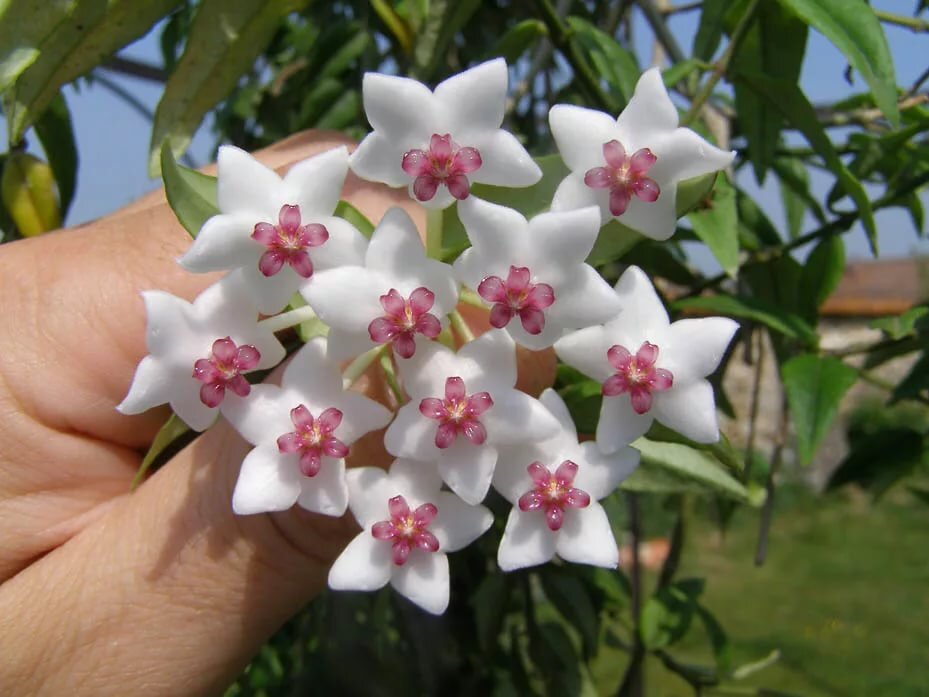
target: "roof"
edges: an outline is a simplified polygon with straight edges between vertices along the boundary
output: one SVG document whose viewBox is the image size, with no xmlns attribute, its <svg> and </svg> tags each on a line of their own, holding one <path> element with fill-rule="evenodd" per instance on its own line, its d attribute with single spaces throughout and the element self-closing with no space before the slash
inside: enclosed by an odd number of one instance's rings
<svg viewBox="0 0 929 697">
<path fill-rule="evenodd" d="M 820 309 L 824 316 L 868 317 L 899 314 L 929 298 L 929 256 L 849 263 L 836 289 Z"/>
</svg>

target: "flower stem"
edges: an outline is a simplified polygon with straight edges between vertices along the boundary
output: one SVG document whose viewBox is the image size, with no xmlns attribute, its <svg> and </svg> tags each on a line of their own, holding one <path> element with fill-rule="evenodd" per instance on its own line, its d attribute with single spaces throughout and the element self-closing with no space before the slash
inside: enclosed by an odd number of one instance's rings
<svg viewBox="0 0 929 697">
<path fill-rule="evenodd" d="M 373 348 L 354 359 L 346 368 L 342 373 L 343 383 L 343 388 L 348 389 L 365 372 L 382 353 L 387 345 L 385 344 Z"/>
<path fill-rule="evenodd" d="M 259 322 L 259 326 L 272 332 L 277 332 L 303 323 L 316 318 L 317 316 L 310 306 L 306 305 L 284 313 L 269 317 Z"/>
<path fill-rule="evenodd" d="M 459 311 L 455 310 L 450 314 L 450 319 L 452 327 L 463 343 L 468 343 L 474 340 L 475 337 L 462 316 Z"/>
<path fill-rule="evenodd" d="M 460 292 L 459 299 L 460 302 L 479 308 L 486 309 L 487 306 L 478 294 L 471 290 L 463 287 Z"/>
<path fill-rule="evenodd" d="M 407 401 L 403 390 L 399 382 L 393 359 L 390 353 L 384 351 L 380 356 L 379 361 L 387 384 L 397 401 L 398 405 L 402 405 Z"/>
<path fill-rule="evenodd" d="M 426 253 L 428 257 L 435 259 L 441 259 L 443 244 L 443 209 L 427 209 Z"/>
</svg>

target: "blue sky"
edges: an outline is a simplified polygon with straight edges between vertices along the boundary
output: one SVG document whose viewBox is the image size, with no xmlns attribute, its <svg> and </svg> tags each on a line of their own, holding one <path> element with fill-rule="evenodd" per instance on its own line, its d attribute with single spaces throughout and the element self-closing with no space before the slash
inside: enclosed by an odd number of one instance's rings
<svg viewBox="0 0 929 697">
<path fill-rule="evenodd" d="M 125 204 L 159 184 L 147 177 L 146 168 L 150 131 L 149 121 L 101 86 L 84 84 L 80 88 L 68 87 L 66 93 L 77 135 L 80 163 L 77 192 L 67 223 L 75 224 L 101 216 Z M 801 81 L 803 89 L 815 102 L 829 101 L 866 89 L 858 77 L 850 87 L 844 77 L 846 62 L 839 52 L 814 30 L 810 35 Z M 897 27 L 885 25 L 900 85 L 909 86 L 929 63 L 929 36 Z M 901 209 L 878 213 L 882 256 L 903 256 L 915 253 L 929 253 L 929 239 L 918 240 L 908 216 Z M 757 192 L 760 201 L 777 225 L 784 219 L 776 184 L 771 177 L 761 191 L 746 167 L 739 182 L 751 192 Z M 109 74 L 111 79 L 132 93 L 153 112 L 161 92 L 159 85 L 141 80 Z M 123 51 L 126 56 L 154 63 L 161 63 L 156 30 Z M 673 16 L 671 28 L 686 52 L 691 47 L 699 14 L 694 12 Z M 209 162 L 216 137 L 204 125 L 195 138 L 189 154 L 196 164 Z M 652 43 L 645 21 L 638 17 L 636 31 L 640 64 L 648 65 Z M 877 8 L 902 14 L 911 14 L 916 0 L 876 0 L 871 4 Z M 866 257 L 869 251 L 860 229 L 847 236 L 849 256 Z M 813 187 L 821 197 L 831 184 L 829 176 L 814 176 Z M 712 270 L 714 263 L 706 253 L 697 251 L 695 261 L 705 270 Z M 929 208 L 929 196 L 923 193 L 924 204 Z M 1 128 L 0 137 L 5 139 L 5 128 Z"/>
</svg>

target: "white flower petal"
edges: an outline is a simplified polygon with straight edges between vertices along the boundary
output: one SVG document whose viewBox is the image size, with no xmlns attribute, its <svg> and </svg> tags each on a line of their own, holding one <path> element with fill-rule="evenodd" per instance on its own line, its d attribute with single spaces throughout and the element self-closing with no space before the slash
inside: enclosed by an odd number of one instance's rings
<svg viewBox="0 0 929 697">
<path fill-rule="evenodd" d="M 549 113 L 549 120 L 552 134 L 561 157 L 572 171 L 580 174 L 581 180 L 587 169 L 604 165 L 603 145 L 618 137 L 617 122 L 614 118 L 603 112 L 576 106 L 559 104 L 552 107 Z"/>
<path fill-rule="evenodd" d="M 499 128 L 503 120 L 508 78 L 506 62 L 500 57 L 480 64 L 450 77 L 439 84 L 434 91 L 435 101 L 440 104 L 447 114 L 449 128 L 456 139 L 461 139 L 460 145 L 468 146 L 467 137 L 475 132 Z"/>
<path fill-rule="evenodd" d="M 651 147 L 657 159 L 648 174 L 659 182 L 669 181 L 675 184 L 686 179 L 722 170 L 729 166 L 735 158 L 735 152 L 722 150 L 709 143 L 692 130 L 680 127 L 672 132 L 664 133 L 655 138 Z"/>
<path fill-rule="evenodd" d="M 246 152 L 234 146 L 220 146 L 217 159 L 218 173 L 217 191 L 218 207 L 222 213 L 245 213 L 261 219 L 272 216 L 272 221 L 276 222 L 276 216 L 284 202 L 280 200 L 283 193 L 282 181 L 278 175 Z"/>
<path fill-rule="evenodd" d="M 642 147 L 651 147 L 650 140 L 658 135 L 676 130 L 679 122 L 678 111 L 669 96 L 658 68 L 651 68 L 643 73 L 637 83 L 633 96 L 617 120 L 619 131 L 619 138 L 629 154 Z"/>
<path fill-rule="evenodd" d="M 442 484 L 435 462 L 423 462 L 407 459 L 397 459 L 390 465 L 389 474 L 389 483 L 393 490 L 392 496 L 400 493 L 409 499 L 410 505 L 414 507 L 427 502 L 434 502 Z"/>
<path fill-rule="evenodd" d="M 439 450 L 434 444 L 437 422 L 422 416 L 419 411 L 419 401 L 414 399 L 399 410 L 385 435 L 384 443 L 387 451 L 396 457 L 408 458 L 423 461 L 435 461 L 438 457 Z"/>
<path fill-rule="evenodd" d="M 301 293 L 320 319 L 331 327 L 354 332 L 367 332 L 367 328 L 372 320 L 384 314 L 378 298 L 389 290 L 389 282 L 379 273 L 358 266 L 347 266 L 323 271 L 315 274 L 311 282 L 301 288 Z"/>
<path fill-rule="evenodd" d="M 219 409 L 208 407 L 200 400 L 199 389 L 201 383 L 197 381 L 188 374 L 175 375 L 171 389 L 170 405 L 176 414 L 194 431 L 201 432 L 213 425 L 219 414 Z M 229 400 L 241 399 L 230 391 L 227 391 L 224 401 Z"/>
<path fill-rule="evenodd" d="M 651 412 L 660 422 L 684 436 L 699 443 L 712 443 L 719 440 L 719 431 L 712 385 L 705 380 L 699 380 L 693 383 L 655 394 Z"/>
<path fill-rule="evenodd" d="M 638 466 L 640 458 L 640 452 L 630 447 L 624 447 L 610 455 L 604 454 L 594 442 L 586 442 L 579 445 L 584 460 L 577 463 L 579 467 L 574 486 L 586 492 L 595 500 L 603 499 L 614 491 Z"/>
<path fill-rule="evenodd" d="M 596 433 L 596 440 L 599 447 L 606 455 L 614 453 L 646 433 L 650 427 L 657 413 L 655 406 L 657 402 L 657 394 L 651 410 L 641 415 L 636 413 L 632 407 L 630 397 L 627 393 L 611 397 L 604 397 Z"/>
<path fill-rule="evenodd" d="M 539 401 L 524 393 L 516 390 L 500 389 L 493 393 L 494 406 L 483 415 L 482 420 L 488 433 L 488 441 L 495 444 L 511 444 L 548 439 L 559 431 L 558 421 Z"/>
<path fill-rule="evenodd" d="M 439 186 L 434 196 L 430 199 L 426 201 L 420 201 L 415 195 L 412 181 L 410 181 L 408 191 L 410 198 L 416 201 L 421 207 L 432 210 L 444 209 L 454 204 L 456 200 L 445 185 Z"/>
<path fill-rule="evenodd" d="M 390 581 L 394 566 L 391 558 L 392 548 L 389 542 L 375 539 L 369 530 L 364 530 L 352 540 L 334 563 L 329 573 L 328 580 L 329 587 L 335 590 L 350 590 L 371 591 L 380 589 Z"/>
<path fill-rule="evenodd" d="M 329 234 L 329 238 L 323 245 L 310 249 L 309 253 L 316 272 L 343 266 L 357 266 L 362 265 L 368 242 L 364 236 L 350 223 L 342 218 L 331 216 L 322 216 L 312 221 L 325 226 Z"/>
<path fill-rule="evenodd" d="M 330 216 L 338 203 L 348 169 L 348 152 L 346 146 L 339 146 L 302 161 L 295 165 L 288 171 L 283 180 L 286 193 L 292 205 L 298 205 L 304 222 L 317 222 L 313 219 L 318 216 Z"/>
<path fill-rule="evenodd" d="M 373 467 L 352 468 L 346 472 L 346 479 L 349 495 L 349 505 L 353 515 L 360 526 L 370 535 L 370 528 L 375 523 L 389 518 L 388 500 L 397 493 L 388 479 L 388 474 L 384 470 Z"/>
<path fill-rule="evenodd" d="M 315 338 L 307 343 L 298 351 L 294 355 L 284 370 L 281 384 L 286 388 L 314 395 L 320 402 L 329 402 L 341 397 L 343 392 L 341 374 L 338 365 L 326 357 L 327 341 L 321 338 Z"/>
<path fill-rule="evenodd" d="M 266 444 L 274 444 L 275 451 L 277 438 L 295 429 L 290 418 L 290 410 L 299 405 L 289 401 L 285 392 L 275 385 L 260 384 L 252 386 L 251 391 L 246 399 L 235 399 L 227 390 L 227 397 L 221 404 L 222 413 L 240 435 L 253 445 Z"/>
<path fill-rule="evenodd" d="M 659 181 L 661 188 L 661 194 L 657 200 L 650 203 L 644 202 L 634 197 L 630 201 L 625 212 L 616 219 L 624 225 L 652 239 L 661 241 L 669 239 L 674 234 L 678 217 L 676 210 L 676 184 Z M 600 190 L 597 195 L 604 216 L 604 223 L 613 217 L 608 208 L 608 193 L 604 190 Z"/>
<path fill-rule="evenodd" d="M 591 502 L 589 506 L 582 509 L 570 509 L 565 512 L 564 522 L 557 539 L 557 552 L 559 557 L 566 561 L 616 569 L 619 562 L 618 548 L 607 516 L 601 504 Z"/>
<path fill-rule="evenodd" d="M 418 342 L 416 351 L 411 358 L 398 361 L 398 371 L 405 389 L 417 405 L 422 398 L 431 397 L 444 398 L 447 377 L 456 376 L 464 378 L 469 395 L 476 390 L 469 379 L 480 368 L 469 361 L 463 361 L 449 349 L 438 342 Z"/>
<path fill-rule="evenodd" d="M 660 348 L 660 366 L 672 372 L 675 386 L 681 386 L 694 380 L 704 378 L 716 370 L 739 326 L 738 323 L 728 318 L 710 317 L 706 318 L 680 320 L 671 324 L 666 333 L 666 345 Z"/>
<path fill-rule="evenodd" d="M 650 335 L 665 331 L 669 325 L 668 315 L 649 278 L 641 269 L 635 266 L 630 266 L 619 279 L 615 287 L 615 291 L 622 305 L 622 311 L 617 323 L 627 327 L 634 327 L 636 331 L 647 339 Z M 627 350 L 634 354 L 640 346 L 626 346 Z"/>
<path fill-rule="evenodd" d="M 355 175 L 362 179 L 384 183 L 392 187 L 400 187 L 409 185 L 411 179 L 402 168 L 403 155 L 412 147 L 410 142 L 410 138 L 402 139 L 391 138 L 389 134 L 376 132 L 372 132 L 365 137 L 353 152 L 349 160 L 351 168 Z"/>
<path fill-rule="evenodd" d="M 276 314 L 282 310 L 306 280 L 300 276 L 291 268 L 289 264 L 285 264 L 275 275 L 269 277 L 261 273 L 258 266 L 258 260 L 254 259 L 234 273 L 239 273 L 251 289 L 252 298 L 261 313 L 267 315 Z"/>
<path fill-rule="evenodd" d="M 544 515 L 538 511 L 523 512 L 514 506 L 509 515 L 501 543 L 498 549 L 497 561 L 500 568 L 505 572 L 542 564 L 552 559 L 555 553 L 558 534 L 554 533 L 548 529 L 544 521 Z"/>
<path fill-rule="evenodd" d="M 424 552 L 415 548 L 404 566 L 394 567 L 390 582 L 392 587 L 415 604 L 434 615 L 442 614 L 449 604 L 450 585 L 448 559 L 445 554 Z M 389 547 L 389 543 L 383 542 L 385 546 Z"/>
<path fill-rule="evenodd" d="M 346 479 L 345 465 L 344 460 L 324 457 L 322 463 L 320 471 L 313 477 L 301 476 L 300 481 L 301 489 L 297 502 L 302 507 L 307 510 L 329 516 L 339 517 L 344 514 L 347 508 L 349 494 Z"/>
<path fill-rule="evenodd" d="M 566 330 L 564 322 L 559 320 L 559 316 L 547 313 L 545 324 L 541 332 L 537 334 L 530 334 L 524 329 L 518 316 L 514 316 L 504 329 L 514 340 L 518 344 L 533 351 L 539 351 L 550 347 L 563 336 Z"/>
<path fill-rule="evenodd" d="M 178 260 L 179 264 L 190 272 L 199 273 L 229 269 L 257 263 L 263 249 L 261 244 L 250 238 L 257 222 L 269 222 L 264 218 L 241 213 L 237 214 L 214 215 L 204 223 L 189 249 Z"/>
<path fill-rule="evenodd" d="M 544 407 L 553 415 L 558 422 L 561 429 L 568 437 L 573 438 L 575 443 L 577 442 L 577 435 L 576 426 L 565 403 L 558 393 L 553 388 L 547 388 L 540 395 L 539 400 Z"/>
<path fill-rule="evenodd" d="M 553 197 L 550 210 L 555 212 L 587 208 L 595 205 L 600 209 L 601 223 L 605 224 L 612 216 L 608 209 L 608 194 L 601 190 L 592 189 L 584 183 L 584 173 L 579 171 L 567 175 L 558 186 Z"/>
<path fill-rule="evenodd" d="M 377 402 L 362 395 L 346 391 L 338 400 L 338 406 L 343 412 L 343 420 L 336 432 L 337 436 L 348 446 L 367 433 L 385 427 L 391 420 L 393 416 L 391 411 Z"/>
<path fill-rule="evenodd" d="M 438 537 L 441 552 L 453 552 L 461 549 L 470 544 L 490 528 L 493 522 L 493 515 L 486 507 L 469 505 L 457 496 L 448 492 L 439 492 L 434 501 L 439 513 L 428 528 Z"/>
<path fill-rule="evenodd" d="M 479 255 L 481 260 L 497 262 L 507 266 L 525 254 L 529 240 L 529 224 L 519 212 L 510 208 L 485 201 L 474 196 L 470 196 L 464 201 L 460 202 L 457 211 L 473 247 Z M 490 274 L 485 272 L 480 278 Z"/>
<path fill-rule="evenodd" d="M 600 212 L 594 205 L 582 209 L 551 212 L 535 216 L 529 223 L 529 237 L 532 259 L 527 262 L 532 270 L 539 269 L 539 280 L 552 284 L 561 284 L 570 279 L 589 254 L 597 238 L 600 228 Z M 545 269 L 544 276 L 540 269 Z"/>
<path fill-rule="evenodd" d="M 556 353 L 561 360 L 592 379 L 602 383 L 614 373 L 607 359 L 607 352 L 614 343 L 609 331 L 604 326 L 591 326 L 566 335 L 557 341 L 554 346 Z"/>
<path fill-rule="evenodd" d="M 415 224 L 406 211 L 398 207 L 392 207 L 385 214 L 373 233 L 365 255 L 365 263 L 368 268 L 384 272 L 390 275 L 405 275 L 411 263 L 425 259 L 425 249 Z"/>
<path fill-rule="evenodd" d="M 495 186 L 516 187 L 528 187 L 538 182 L 543 175 L 540 168 L 516 137 L 511 133 L 501 129 L 490 133 L 477 136 L 475 140 L 470 142 L 463 140 L 462 145 L 471 145 L 478 148 L 482 161 L 481 167 L 469 176 L 472 181 Z"/>
<path fill-rule="evenodd" d="M 478 504 L 485 498 L 489 489 L 498 455 L 496 448 L 486 443 L 480 446 L 472 444 L 463 436 L 459 436 L 451 447 L 439 451 L 438 470 L 442 478 L 451 489 L 468 504 Z"/>
<path fill-rule="evenodd" d="M 556 300 L 547 312 L 550 320 L 568 329 L 581 328 L 610 321 L 620 313 L 622 305 L 614 291 L 593 267 L 585 264 L 573 268 L 573 276 L 570 281 L 556 291 Z"/>
<path fill-rule="evenodd" d="M 287 510 L 296 502 L 301 490 L 301 476 L 296 462 L 280 453 L 275 445 L 262 445 L 251 450 L 242 462 L 240 473 L 233 493 L 232 506 L 235 513 L 241 515 Z"/>
<path fill-rule="evenodd" d="M 191 304 L 182 299 L 163 291 L 152 290 L 142 292 L 146 315 L 146 345 L 150 353 L 157 355 L 165 355 L 172 351 L 199 350 L 192 321 L 193 308 Z M 178 347 L 180 342 L 184 343 L 184 347 Z"/>
<path fill-rule="evenodd" d="M 214 328 L 231 327 L 253 327 L 258 315 L 257 306 L 252 297 L 250 287 L 237 270 L 226 275 L 217 282 L 209 286 L 196 297 L 192 304 L 191 320 L 194 325 Z"/>
<path fill-rule="evenodd" d="M 265 370 L 275 367 L 286 357 L 286 351 L 283 346 L 276 338 L 272 332 L 252 322 L 248 331 L 242 332 L 231 332 L 232 338 L 236 340 L 237 345 L 245 344 L 254 346 L 260 352 L 260 358 L 255 370 Z"/>
<path fill-rule="evenodd" d="M 367 72 L 363 79 L 363 100 L 365 114 L 373 129 L 395 139 L 409 138 L 411 136 L 428 140 L 437 116 L 435 105 L 436 101 L 429 89 L 422 84 L 412 79 Z"/>
<path fill-rule="evenodd" d="M 330 328 L 327 337 L 327 354 L 330 359 L 336 361 L 343 361 L 357 357 L 376 346 L 366 330 L 353 332 Z"/>
<path fill-rule="evenodd" d="M 495 329 L 486 332 L 476 339 L 464 345 L 458 352 L 458 357 L 473 362 L 481 371 L 477 378 L 465 383 L 470 393 L 488 390 L 494 396 L 497 390 L 514 386 L 517 378 L 517 365 L 514 340 L 504 331 Z"/>
<path fill-rule="evenodd" d="M 151 408 L 168 402 L 171 397 L 172 382 L 170 378 L 170 371 L 153 356 L 149 355 L 144 357 L 137 367 L 127 395 L 116 408 L 122 413 L 127 415 L 140 414 Z"/>
<path fill-rule="evenodd" d="M 528 474 L 527 466 L 538 459 L 537 454 L 532 447 L 510 446 L 500 446 L 498 453 L 498 457 L 493 476 L 492 485 L 498 492 L 511 503 L 515 505 L 521 496 L 533 488 L 532 481 Z"/>
</svg>

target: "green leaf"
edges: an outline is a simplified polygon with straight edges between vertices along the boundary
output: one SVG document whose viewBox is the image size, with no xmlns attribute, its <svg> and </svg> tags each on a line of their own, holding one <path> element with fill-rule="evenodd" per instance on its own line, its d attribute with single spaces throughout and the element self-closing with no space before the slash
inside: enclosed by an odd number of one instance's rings
<svg viewBox="0 0 929 697">
<path fill-rule="evenodd" d="M 764 75 L 768 78 L 795 84 L 798 80 L 805 51 L 808 31 L 805 24 L 774 2 L 763 2 L 759 7 L 756 18 L 739 47 L 733 61 L 739 71 Z M 767 171 L 774 160 L 783 121 L 782 115 L 766 105 L 761 97 L 745 85 L 737 83 L 735 87 L 735 106 L 738 117 L 738 127 L 744 134 L 747 141 L 750 161 L 759 184 L 763 182 Z"/>
<path fill-rule="evenodd" d="M 775 649 L 765 657 L 756 661 L 744 664 L 735 669 L 732 673 L 733 679 L 738 680 L 745 679 L 754 674 L 769 667 L 780 660 L 781 656 L 780 650 Z M 775 694 L 771 697 L 777 697 Z M 783 697 L 790 697 L 786 695 Z"/>
<path fill-rule="evenodd" d="M 763 75 L 746 73 L 739 71 L 738 81 L 743 82 L 762 97 L 769 105 L 780 112 L 784 117 L 801 131 L 815 151 L 824 159 L 826 165 L 835 175 L 849 196 L 855 201 L 871 246 L 873 253 L 877 255 L 877 233 L 870 200 L 860 181 L 845 167 L 820 123 L 812 106 L 796 84 L 784 81 L 774 80 Z"/>
<path fill-rule="evenodd" d="M 852 67 L 859 72 L 872 91 L 877 105 L 894 127 L 899 125 L 896 80 L 893 62 L 883 29 L 873 10 L 865 0 L 779 0 L 783 5 L 793 11 L 807 23 L 821 33 L 841 51 Z"/>
<path fill-rule="evenodd" d="M 20 140 L 26 128 L 38 118 L 58 93 L 60 88 L 98 65 L 122 47 L 146 33 L 156 21 L 167 14 L 179 4 L 179 0 L 98 0 L 77 2 L 72 12 L 61 18 L 42 42 L 38 53 L 18 76 L 4 99 L 4 107 L 13 142 Z M 61 3 L 52 2 L 54 17 L 61 17 L 54 11 L 60 9 Z M 46 3 L 24 0 L 30 4 L 45 7 Z"/>
<path fill-rule="evenodd" d="M 709 61 L 715 53 L 721 40 L 724 26 L 723 19 L 733 0 L 703 0 L 699 24 L 694 40 L 692 51 L 695 57 L 704 61 Z"/>
<path fill-rule="evenodd" d="M 547 565 L 540 570 L 539 576 L 546 596 L 564 618 L 568 622 L 577 630 L 581 637 L 585 655 L 590 656 L 596 653 L 599 639 L 600 625 L 599 619 L 586 586 L 578 577 L 558 567 Z"/>
<path fill-rule="evenodd" d="M 716 443 L 703 444 L 692 441 L 657 421 L 655 421 L 650 428 L 646 436 L 651 441 L 670 443 L 675 443 L 706 452 L 714 457 L 731 471 L 739 475 L 744 469 L 744 463 L 741 455 L 733 446 L 725 434 L 720 433 L 720 438 Z"/>
<path fill-rule="evenodd" d="M 724 630 L 714 615 L 701 605 L 697 603 L 695 610 L 703 625 L 711 644 L 718 672 L 726 675 L 730 670 L 732 659 L 731 646 Z"/>
<path fill-rule="evenodd" d="M 417 77 L 428 80 L 445 60 L 447 51 L 456 34 L 460 31 L 480 6 L 480 0 L 429 0 L 424 20 L 416 33 L 413 50 L 413 54 Z"/>
<path fill-rule="evenodd" d="M 769 304 L 754 298 L 719 294 L 721 295 L 705 296 L 684 299 L 673 302 L 671 306 L 675 310 L 695 310 L 709 314 L 718 314 L 756 321 L 780 333 L 813 346 L 818 338 L 814 329 L 800 316 L 785 310 L 778 306 Z"/>
<path fill-rule="evenodd" d="M 168 142 L 176 158 L 186 150 L 204 115 L 232 91 L 241 76 L 252 67 L 256 58 L 268 44 L 283 18 L 306 4 L 307 0 L 203 0 L 191 25 L 184 52 L 168 81 L 155 114 L 150 150 L 149 172 L 157 177 L 160 161 L 159 155 L 163 143 Z"/>
<path fill-rule="evenodd" d="M 924 352 L 922 356 L 913 366 L 900 383 L 896 386 L 891 395 L 890 404 L 907 399 L 929 398 L 929 352 Z"/>
<path fill-rule="evenodd" d="M 489 573 L 484 576 L 473 595 L 470 601 L 474 614 L 477 631 L 478 645 L 485 654 L 490 654 L 496 647 L 505 616 L 509 595 L 509 589 L 506 577 L 500 573 Z"/>
<path fill-rule="evenodd" d="M 352 204 L 344 200 L 340 200 L 335 208 L 334 215 L 345 220 L 354 226 L 365 237 L 369 239 L 373 233 L 375 227 L 373 223 Z"/>
<path fill-rule="evenodd" d="M 161 168 L 167 200 L 179 221 L 192 237 L 196 237 L 205 221 L 218 213 L 216 186 L 216 178 L 182 166 L 177 164 L 172 154 L 169 143 L 165 142 L 161 150 Z"/>
<path fill-rule="evenodd" d="M 688 59 L 673 65 L 669 68 L 663 71 L 662 78 L 665 85 L 669 90 L 673 88 L 688 77 L 695 72 L 704 70 L 706 66 L 705 62 L 695 59 Z"/>
<path fill-rule="evenodd" d="M 498 40 L 491 51 L 484 55 L 487 59 L 499 56 L 504 58 L 508 64 L 512 65 L 536 42 L 540 39 L 549 35 L 546 26 L 541 20 L 532 18 L 524 20 L 510 27 Z"/>
<path fill-rule="evenodd" d="M 190 429 L 177 415 L 172 414 L 157 433 L 138 470 L 130 488 L 135 489 L 143 480 L 147 472 L 163 453 L 166 453 L 173 444 L 177 444 L 178 440 L 184 436 L 191 433 Z"/>
<path fill-rule="evenodd" d="M 717 180 L 713 197 L 704 208 L 693 211 L 688 215 L 688 219 L 695 233 L 709 248 L 723 269 L 729 276 L 734 278 L 738 270 L 739 254 L 738 221 L 735 191 L 724 176 Z"/>
<path fill-rule="evenodd" d="M 810 193 L 809 174 L 807 168 L 800 159 L 782 157 L 777 159 L 772 163 L 772 167 L 777 174 L 782 202 L 784 207 L 788 236 L 792 239 L 796 239 L 802 232 L 805 215 L 808 209 L 822 225 L 826 222 L 825 215 L 819 203 Z"/>
<path fill-rule="evenodd" d="M 911 474 L 927 456 L 926 446 L 923 435 L 909 428 L 887 428 L 875 432 L 856 440 L 853 449 L 839 465 L 830 477 L 827 488 L 831 490 L 851 483 L 855 483 L 871 491 L 874 497 L 878 498 L 896 483 Z"/>
<path fill-rule="evenodd" d="M 821 240 L 814 248 L 804 264 L 801 278 L 800 297 L 802 301 L 809 304 L 810 315 L 815 318 L 819 307 L 823 304 L 834 291 L 841 280 L 845 269 L 845 248 L 843 238 L 839 235 L 829 235 Z"/>
<path fill-rule="evenodd" d="M 892 316 L 875 319 L 868 325 L 872 328 L 882 330 L 890 339 L 897 340 L 910 336 L 915 336 L 917 332 L 917 322 L 922 318 L 929 315 L 929 306 L 921 305 L 912 308 L 898 316 Z M 927 330 L 929 330 L 929 322 L 927 322 Z"/>
<path fill-rule="evenodd" d="M 72 202 L 75 190 L 78 162 L 78 155 L 69 111 L 63 95 L 59 92 L 35 124 L 35 132 L 46 154 L 50 166 L 54 174 L 59 193 L 62 219 L 63 221 Z"/>
<path fill-rule="evenodd" d="M 616 111 L 621 110 L 631 98 L 641 72 L 634 55 L 621 46 L 610 36 L 586 20 L 578 17 L 567 17 L 567 24 L 573 33 L 572 38 L 577 41 L 587 54 L 598 76 L 605 80 L 611 89 L 611 93 L 619 98 L 614 105 Z"/>
<path fill-rule="evenodd" d="M 856 381 L 858 377 L 857 371 L 835 358 L 808 354 L 795 357 L 782 365 L 781 374 L 794 425 L 800 462 L 805 465 L 811 461 L 817 448 L 827 432 L 837 412 L 841 399 Z"/>
<path fill-rule="evenodd" d="M 691 583 L 697 579 L 687 579 L 658 590 L 643 606 L 640 623 L 640 633 L 644 646 L 650 650 L 661 649 L 672 645 L 684 637 L 688 631 L 697 606 L 696 598 L 702 590 L 702 582 Z"/>
<path fill-rule="evenodd" d="M 641 452 L 641 465 L 620 487 L 626 491 L 696 491 L 717 493 L 742 502 L 747 502 L 748 496 L 744 486 L 729 474 L 711 457 L 699 450 L 681 444 L 660 442 L 640 438 L 631 445 Z"/>
<path fill-rule="evenodd" d="M 35 0 L 6 0 L 0 7 L 0 93 L 6 91 L 23 71 L 35 62 L 41 52 L 42 45 L 61 23 L 66 21 L 77 5 L 77 0 L 45 0 L 39 3 Z"/>
</svg>

